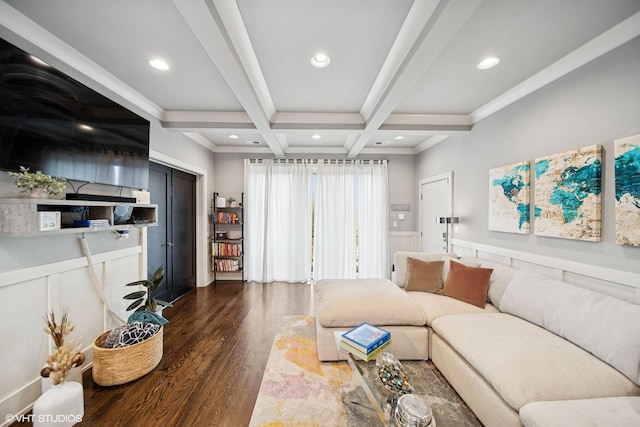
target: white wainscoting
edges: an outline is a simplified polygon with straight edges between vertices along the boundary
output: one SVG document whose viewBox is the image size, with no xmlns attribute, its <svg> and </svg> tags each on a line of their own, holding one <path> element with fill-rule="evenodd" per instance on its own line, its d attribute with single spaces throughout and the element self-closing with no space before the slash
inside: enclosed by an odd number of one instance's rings
<svg viewBox="0 0 640 427">
<path fill-rule="evenodd" d="M 89 269 L 87 258 L 83 257 L 45 265 L 0 273 L 0 341 L 2 348 L 0 355 L 0 364 L 3 368 L 0 383 L 0 426 L 8 425 L 7 416 L 26 413 L 41 394 L 41 380 L 39 374 L 53 345 L 44 329 L 44 312 L 53 310 L 59 320 L 64 309 L 68 308 L 69 318 L 76 327 L 69 338 L 81 338 L 82 348 L 86 358 L 83 370 L 89 369 L 92 361 L 91 345 L 94 339 L 105 331 L 122 323 L 108 314 L 100 298 Z M 93 263 L 111 309 L 122 317 L 126 316 L 124 310 L 129 303 L 121 298 L 134 289 L 123 285 L 146 276 L 146 256 L 141 245 L 93 256 Z"/>
<path fill-rule="evenodd" d="M 452 242 L 454 252 L 459 256 L 471 256 L 489 260 L 516 268 L 531 268 L 546 274 L 556 279 L 578 286 L 640 305 L 640 274 L 566 260 L 502 248 L 455 239 Z"/>
<path fill-rule="evenodd" d="M 402 251 L 418 251 L 418 239 L 419 235 L 418 232 L 412 231 L 391 231 L 389 234 L 389 270 L 389 279 L 391 276 L 393 261 L 393 256 L 395 252 Z"/>
</svg>

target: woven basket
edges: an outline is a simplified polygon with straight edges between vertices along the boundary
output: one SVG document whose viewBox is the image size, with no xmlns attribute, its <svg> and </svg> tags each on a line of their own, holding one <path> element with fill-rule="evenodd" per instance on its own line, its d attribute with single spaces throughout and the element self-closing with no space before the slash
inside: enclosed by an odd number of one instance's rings
<svg viewBox="0 0 640 427">
<path fill-rule="evenodd" d="M 163 329 L 162 326 L 154 336 L 139 343 L 127 347 L 117 348 L 101 348 L 110 331 L 104 333 L 94 340 L 93 347 L 93 360 L 92 373 L 94 381 L 101 386 L 110 386 L 123 384 L 137 379 L 152 371 L 160 362 L 163 352 Z"/>
</svg>

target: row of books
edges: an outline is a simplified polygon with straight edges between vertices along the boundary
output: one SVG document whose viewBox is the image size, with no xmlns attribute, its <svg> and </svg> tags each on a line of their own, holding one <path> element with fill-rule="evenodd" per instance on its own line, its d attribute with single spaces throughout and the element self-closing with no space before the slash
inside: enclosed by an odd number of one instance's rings
<svg viewBox="0 0 640 427">
<path fill-rule="evenodd" d="M 235 271 L 240 271 L 240 265 L 239 260 L 235 259 L 214 259 L 214 266 L 216 271 L 224 271 L 228 272 Z"/>
<path fill-rule="evenodd" d="M 232 224 L 239 223 L 239 218 L 237 213 L 231 212 L 219 212 L 217 213 L 217 217 L 216 219 L 218 224 Z"/>
<path fill-rule="evenodd" d="M 358 358 L 367 362 L 374 359 L 381 351 L 391 343 L 391 336 L 390 332 L 365 322 L 350 330 L 342 334 L 340 343 L 341 347 Z"/>
<path fill-rule="evenodd" d="M 242 256 L 242 244 L 220 243 L 214 243 L 212 248 L 213 256 Z"/>
</svg>

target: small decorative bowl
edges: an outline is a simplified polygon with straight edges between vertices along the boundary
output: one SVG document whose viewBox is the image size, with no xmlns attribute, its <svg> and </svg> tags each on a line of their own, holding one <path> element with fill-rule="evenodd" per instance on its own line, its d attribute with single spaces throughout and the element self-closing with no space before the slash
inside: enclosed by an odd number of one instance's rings
<svg viewBox="0 0 640 427">
<path fill-rule="evenodd" d="M 376 360 L 376 365 L 378 369 L 378 375 L 385 389 L 396 395 L 402 395 L 412 393 L 413 389 L 408 377 L 404 372 L 404 368 L 398 359 L 390 353 L 384 352 L 379 355 Z"/>
</svg>

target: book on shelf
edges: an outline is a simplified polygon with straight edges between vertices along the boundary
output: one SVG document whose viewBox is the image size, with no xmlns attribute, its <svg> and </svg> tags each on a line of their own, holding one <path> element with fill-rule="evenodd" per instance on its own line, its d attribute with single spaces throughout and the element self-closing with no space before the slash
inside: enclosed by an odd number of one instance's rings
<svg viewBox="0 0 640 427">
<path fill-rule="evenodd" d="M 216 271 L 223 272 L 221 271 L 227 272 L 240 271 L 240 262 L 236 259 L 215 259 L 215 267 Z"/>
<path fill-rule="evenodd" d="M 365 322 L 342 334 L 341 340 L 347 343 L 359 351 L 365 354 L 369 354 L 385 343 L 390 340 L 391 336 L 390 332 Z"/>
<path fill-rule="evenodd" d="M 242 244 L 228 243 L 213 243 L 212 246 L 214 256 L 229 256 L 238 257 L 242 256 Z"/>
<path fill-rule="evenodd" d="M 343 349 L 350 353 L 354 356 L 366 362 L 368 362 L 376 358 L 378 354 L 382 352 L 391 342 L 391 339 L 390 339 L 383 343 L 370 353 L 367 354 L 360 351 L 350 345 L 348 341 L 341 340 L 340 344 Z"/>
<path fill-rule="evenodd" d="M 239 223 L 239 221 L 238 214 L 234 212 L 217 212 L 217 223 L 220 224 L 234 224 Z"/>
</svg>

